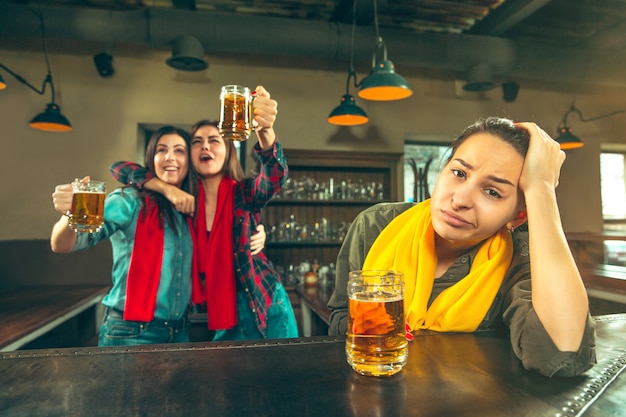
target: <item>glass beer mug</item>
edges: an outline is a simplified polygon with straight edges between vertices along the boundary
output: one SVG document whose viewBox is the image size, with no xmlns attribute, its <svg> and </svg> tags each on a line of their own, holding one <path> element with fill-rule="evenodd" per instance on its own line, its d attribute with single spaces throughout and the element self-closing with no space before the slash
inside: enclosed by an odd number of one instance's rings
<svg viewBox="0 0 626 417">
<path fill-rule="evenodd" d="M 75 179 L 72 183 L 73 192 L 71 208 L 67 214 L 69 227 L 78 232 L 97 232 L 103 226 L 104 218 L 105 182 L 92 180 L 84 182 L 79 179 Z"/>
<path fill-rule="evenodd" d="M 253 97 L 249 88 L 237 85 L 226 85 L 221 87 L 220 100 L 220 117 L 218 129 L 223 138 L 235 141 L 244 141 L 248 139 L 253 129 Z"/>
<path fill-rule="evenodd" d="M 384 270 L 361 270 L 350 272 L 347 291 L 349 302 L 348 307 L 349 311 L 346 350 L 347 361 L 357 373 L 368 376 L 388 376 L 398 373 L 406 364 L 408 356 L 408 346 L 406 338 L 404 310 L 404 286 L 403 273 L 398 271 Z"/>
</svg>

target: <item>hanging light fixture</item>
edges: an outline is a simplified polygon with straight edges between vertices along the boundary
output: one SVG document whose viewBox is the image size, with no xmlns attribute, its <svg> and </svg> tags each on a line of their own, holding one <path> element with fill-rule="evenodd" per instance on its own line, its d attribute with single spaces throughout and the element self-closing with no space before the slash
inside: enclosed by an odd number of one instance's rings
<svg viewBox="0 0 626 417">
<path fill-rule="evenodd" d="M 59 106 L 53 102 L 48 104 L 43 112 L 34 117 L 29 123 L 30 127 L 44 131 L 59 132 L 71 131 L 72 127 L 67 118 L 62 115 Z"/>
<path fill-rule="evenodd" d="M 559 134 L 555 140 L 560 144 L 560 149 L 563 150 L 575 149 L 584 146 L 584 142 L 572 133 L 567 123 L 567 118 L 570 113 L 577 113 L 582 122 L 588 122 L 620 114 L 625 112 L 625 110 L 621 110 L 587 119 L 584 118 L 581 111 L 575 107 L 572 102 L 570 109 L 564 115 L 561 123 L 557 128 L 557 133 Z"/>
<path fill-rule="evenodd" d="M 0 63 L 0 67 L 10 74 L 17 80 L 31 89 L 41 95 L 45 94 L 46 89 L 46 85 L 50 84 L 51 96 L 51 101 L 43 112 L 34 117 L 29 123 L 30 127 L 40 130 L 56 132 L 62 132 L 71 131 L 72 127 L 69 121 L 61 113 L 60 108 L 55 102 L 55 90 L 52 78 L 51 71 L 46 48 L 45 37 L 45 30 L 42 11 L 41 13 L 41 5 L 39 2 L 39 16 L 42 29 L 42 38 L 43 50 L 47 68 L 47 75 L 42 84 L 41 90 L 35 87 L 22 77 L 4 65 Z M 6 85 L 0 76 L 0 89 L 4 89 Z"/>
<path fill-rule="evenodd" d="M 4 80 L 0 74 L 0 90 L 5 89 L 6 87 L 6 82 L 5 84 Z"/>
<path fill-rule="evenodd" d="M 352 126 L 365 124 L 369 120 L 367 115 L 361 108 L 356 105 L 354 97 L 349 94 L 349 89 L 350 79 L 356 76 L 352 70 L 349 73 L 346 85 L 346 94 L 342 96 L 340 104 L 330 114 L 327 119 L 328 122 L 335 125 L 346 126 Z"/>
<path fill-rule="evenodd" d="M 350 81 L 352 78 L 355 86 L 357 86 L 356 77 L 353 67 L 353 60 L 354 38 L 355 24 L 356 6 L 357 0 L 354 0 L 353 6 L 352 36 L 351 40 L 350 67 L 346 83 L 346 94 L 342 96 L 340 103 L 330 114 L 327 119 L 328 122 L 335 125 L 346 126 L 352 126 L 365 124 L 369 120 L 367 115 L 361 108 L 356 105 L 355 98 L 349 93 Z"/>
<path fill-rule="evenodd" d="M 25 85 L 40 95 L 45 94 L 46 89 L 46 85 L 50 84 L 51 96 L 51 101 L 43 112 L 34 117 L 29 123 L 30 127 L 40 130 L 56 132 L 62 132 L 71 131 L 72 127 L 68 119 L 61 114 L 60 108 L 55 101 L 55 91 L 49 66 L 48 63 L 48 73 L 43 82 L 41 89 L 35 87 L 22 77 L 14 72 L 4 65 L 0 63 L 0 67 L 10 74 L 21 83 Z M 4 89 L 7 85 L 0 81 L 0 89 Z"/>
<path fill-rule="evenodd" d="M 497 86 L 493 80 L 493 73 L 491 65 L 487 63 L 481 63 L 468 68 L 467 83 L 463 87 L 464 91 L 474 92 L 478 92 L 490 90 Z"/>
<path fill-rule="evenodd" d="M 377 7 L 377 0 L 374 0 L 374 17 L 376 33 L 377 37 L 372 59 L 372 68 L 370 74 L 362 81 L 358 92 L 358 96 L 364 99 L 376 101 L 390 101 L 403 99 L 412 95 L 412 91 L 408 83 L 403 77 L 396 73 L 393 63 L 387 59 L 387 49 L 379 31 Z M 380 48 L 383 48 L 383 61 L 377 62 L 377 56 Z"/>
<path fill-rule="evenodd" d="M 206 69 L 209 65 L 203 58 L 204 52 L 204 48 L 202 43 L 198 39 L 191 35 L 183 35 L 175 39 L 172 43 L 172 56 L 165 61 L 167 65 L 175 69 L 185 71 L 200 71 Z"/>
<path fill-rule="evenodd" d="M 579 138 L 572 134 L 569 127 L 563 126 L 558 129 L 559 136 L 555 139 L 560 145 L 560 149 L 563 150 L 575 149 L 584 146 L 584 143 Z"/>
</svg>

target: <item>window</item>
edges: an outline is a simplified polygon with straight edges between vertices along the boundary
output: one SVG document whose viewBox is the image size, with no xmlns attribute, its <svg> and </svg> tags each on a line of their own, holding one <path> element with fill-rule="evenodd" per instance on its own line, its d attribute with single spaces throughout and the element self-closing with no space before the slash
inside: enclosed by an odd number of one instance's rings
<svg viewBox="0 0 626 417">
<path fill-rule="evenodd" d="M 600 154 L 601 186 L 602 210 L 606 230 L 626 231 L 626 191 L 625 168 L 626 152 L 612 152 L 605 151 Z"/>
<path fill-rule="evenodd" d="M 411 202 L 419 202 L 429 197 L 433 190 L 437 178 L 449 151 L 449 144 L 444 142 L 419 142 L 406 140 L 404 147 L 404 201 Z"/>
</svg>

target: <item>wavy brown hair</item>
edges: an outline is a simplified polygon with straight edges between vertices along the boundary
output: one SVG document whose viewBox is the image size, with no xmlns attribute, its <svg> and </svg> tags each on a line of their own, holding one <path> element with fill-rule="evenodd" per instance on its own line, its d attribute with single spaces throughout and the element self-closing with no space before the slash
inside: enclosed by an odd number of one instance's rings
<svg viewBox="0 0 626 417">
<path fill-rule="evenodd" d="M 188 191 L 191 173 L 190 160 L 190 147 L 191 141 L 188 133 L 181 129 L 171 126 L 163 126 L 155 131 L 152 135 L 147 145 L 144 160 L 145 167 L 152 173 L 156 175 L 154 160 L 158 142 L 163 135 L 173 134 L 181 137 L 185 142 L 187 150 L 186 154 L 189 170 L 180 188 Z M 153 201 L 157 206 L 159 214 L 161 228 L 165 222 L 177 233 L 178 231 L 174 206 L 162 194 L 144 189 L 138 193 L 142 199 L 147 197 Z M 147 214 L 147 208 L 144 203 L 140 215 L 143 219 Z"/>
</svg>

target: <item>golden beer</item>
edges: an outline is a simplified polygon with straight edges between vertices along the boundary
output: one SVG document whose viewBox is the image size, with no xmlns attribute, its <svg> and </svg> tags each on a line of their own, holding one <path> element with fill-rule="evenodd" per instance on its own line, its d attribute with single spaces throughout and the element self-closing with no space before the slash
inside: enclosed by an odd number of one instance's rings
<svg viewBox="0 0 626 417">
<path fill-rule="evenodd" d="M 403 299 L 404 285 L 402 279 L 402 274 L 395 271 L 352 271 L 348 287 L 348 327 L 346 343 L 346 353 L 347 361 L 357 373 L 368 376 L 387 376 L 395 374 L 401 370 L 407 362 L 408 354 L 408 347 L 405 330 L 404 303 Z"/>
<path fill-rule="evenodd" d="M 78 232 L 96 232 L 102 227 L 104 219 L 104 212 L 105 190 L 104 182 L 98 181 L 92 181 L 85 183 L 75 181 L 72 185 L 74 189 L 72 200 L 71 209 L 67 214 L 69 227 Z"/>
<path fill-rule="evenodd" d="M 253 130 L 252 123 L 253 116 L 252 103 L 252 98 L 248 88 L 234 85 L 223 86 L 220 98 L 221 103 L 220 116 L 220 121 L 218 125 L 219 131 L 223 138 L 236 141 L 243 141 L 247 140 Z"/>
</svg>

